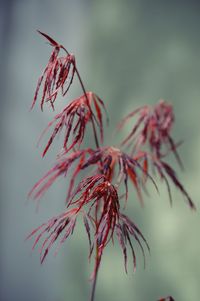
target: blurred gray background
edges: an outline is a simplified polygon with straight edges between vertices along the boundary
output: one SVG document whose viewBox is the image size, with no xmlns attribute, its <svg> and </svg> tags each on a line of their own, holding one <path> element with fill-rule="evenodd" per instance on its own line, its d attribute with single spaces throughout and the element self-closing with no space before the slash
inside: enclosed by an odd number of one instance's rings
<svg viewBox="0 0 200 301">
<path fill-rule="evenodd" d="M 45 159 L 41 158 L 42 147 L 36 149 L 36 142 L 42 130 L 53 116 L 52 112 L 41 113 L 38 107 L 31 112 L 29 110 L 38 76 L 45 65 L 51 50 L 44 40 L 36 33 L 36 28 L 45 32 L 66 46 L 76 57 L 80 72 L 88 89 L 94 91 L 106 102 L 111 121 L 111 129 L 106 130 L 107 140 L 110 144 L 112 130 L 119 119 L 139 105 L 154 104 L 161 98 L 171 102 L 174 106 L 176 117 L 174 137 L 186 141 L 179 150 L 185 166 L 184 174 L 177 170 L 182 181 L 199 209 L 200 183 L 200 117 L 200 39 L 199 35 L 200 17 L 200 1 L 192 1 L 103 0 L 60 0 L 56 1 L 50 0 L 0 0 L 0 89 L 1 93 L 0 128 L 1 169 L 0 268 L 0 300 L 5 301 L 21 300 L 42 301 L 88 300 L 90 289 L 89 276 L 93 266 L 87 261 L 88 242 L 82 228 L 78 227 L 74 235 L 60 251 L 56 258 L 51 253 L 41 268 L 38 251 L 31 253 L 31 242 L 24 242 L 25 238 L 30 231 L 44 221 L 63 210 L 66 186 L 63 182 L 58 182 L 42 200 L 39 212 L 36 212 L 34 202 L 27 200 L 27 194 L 32 186 L 52 164 L 55 157 L 56 148 L 47 155 Z M 170 207 L 165 187 L 159 185 L 160 193 L 159 197 L 153 190 L 150 198 L 146 198 L 144 210 L 136 201 L 134 194 L 130 194 L 128 211 L 147 239 L 151 248 L 151 256 L 147 256 L 147 265 L 144 271 L 142 264 L 142 257 L 138 249 L 138 269 L 134 275 L 130 266 L 128 277 L 124 272 L 122 255 L 118 245 L 110 246 L 105 253 L 99 275 L 96 294 L 96 301 L 105 300 L 114 301 L 153 301 L 164 295 L 172 294 L 176 301 L 191 301 L 200 299 L 200 265 L 199 210 L 195 213 L 190 211 L 179 193 L 173 189 L 174 205 Z M 76 83 L 71 96 L 77 96 L 80 90 Z"/>
</svg>

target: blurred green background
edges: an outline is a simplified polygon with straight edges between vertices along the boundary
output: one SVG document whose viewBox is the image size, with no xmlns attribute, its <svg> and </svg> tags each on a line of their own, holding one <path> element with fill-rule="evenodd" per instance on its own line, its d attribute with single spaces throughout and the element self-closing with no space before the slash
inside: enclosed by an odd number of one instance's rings
<svg viewBox="0 0 200 301">
<path fill-rule="evenodd" d="M 73 301 L 88 300 L 90 289 L 89 276 L 93 265 L 87 261 L 88 242 L 81 226 L 77 228 L 73 237 L 64 246 L 55 259 L 51 253 L 43 266 L 39 265 L 39 255 L 36 251 L 31 255 L 31 242 L 25 243 L 24 238 L 35 227 L 64 208 L 65 186 L 64 182 L 58 182 L 42 200 L 39 212 L 35 212 L 35 203 L 26 200 L 28 192 L 33 185 L 51 165 L 55 157 L 56 147 L 45 159 L 41 159 L 42 148 L 36 148 L 36 143 L 41 131 L 54 115 L 46 110 L 42 114 L 38 108 L 29 113 L 30 106 L 38 76 L 45 65 L 50 51 L 49 47 L 36 32 L 36 28 L 49 34 L 75 54 L 81 75 L 89 90 L 94 91 L 106 102 L 111 122 L 110 129 L 106 130 L 106 140 L 110 143 L 112 130 L 119 119 L 139 105 L 153 104 L 162 98 L 173 104 L 176 116 L 176 122 L 173 134 L 176 140 L 183 139 L 184 143 L 179 150 L 185 166 L 185 172 L 178 171 L 181 180 L 197 205 L 197 212 L 191 212 L 179 192 L 173 189 L 174 208 L 170 207 L 165 187 L 159 185 L 160 193 L 159 197 L 152 189 L 150 198 L 146 198 L 144 210 L 136 201 L 134 193 L 129 196 L 128 213 L 138 225 L 151 246 L 151 255 L 147 257 L 147 267 L 143 269 L 141 254 L 138 249 L 138 271 L 133 275 L 130 262 L 128 277 L 124 271 L 121 251 L 117 244 L 109 247 L 105 253 L 99 275 L 96 294 L 96 301 L 104 300 L 115 301 L 156 301 L 160 296 L 173 295 L 176 301 L 191 301 L 200 299 L 200 243 L 199 234 L 200 222 L 199 218 L 200 172 L 200 129 L 199 125 L 200 107 L 200 40 L 199 36 L 200 16 L 200 1 L 190 1 L 100 0 L 60 0 L 56 1 L 50 0 L 0 0 L 0 6 L 0 55 L 1 127 L 1 160 L 0 277 L 0 297 L 2 301 L 24 300 Z M 81 92 L 76 84 L 71 94 L 72 98 Z M 172 157 L 171 165 L 175 165 Z"/>
</svg>

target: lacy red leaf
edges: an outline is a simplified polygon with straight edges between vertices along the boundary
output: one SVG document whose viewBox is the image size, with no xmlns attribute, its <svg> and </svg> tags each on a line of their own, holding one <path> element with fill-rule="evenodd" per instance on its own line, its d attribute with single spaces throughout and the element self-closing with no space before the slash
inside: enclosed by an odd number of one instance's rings
<svg viewBox="0 0 200 301">
<path fill-rule="evenodd" d="M 143 255 L 144 261 L 144 268 L 145 266 L 145 254 L 143 246 L 141 240 L 144 242 L 149 252 L 150 252 L 150 249 L 148 243 L 139 229 L 126 215 L 120 213 L 118 222 L 116 226 L 116 232 L 119 243 L 123 252 L 124 258 L 124 263 L 126 274 L 127 272 L 127 245 L 129 245 L 131 249 L 133 261 L 133 267 L 135 272 L 136 268 L 136 257 L 134 249 L 131 238 L 132 238 L 138 243 Z"/>
<path fill-rule="evenodd" d="M 134 271 L 136 267 L 136 256 L 132 242 L 132 238 L 138 243 L 140 248 L 141 248 L 144 259 L 144 266 L 145 264 L 145 252 L 141 240 L 144 242 L 148 250 L 150 250 L 147 242 L 138 227 L 125 215 L 120 212 L 120 206 L 118 194 L 115 185 L 113 185 L 107 180 L 105 175 L 101 174 L 89 177 L 82 180 L 75 190 L 73 195 L 70 200 L 68 206 L 74 205 L 82 211 L 84 206 L 85 218 L 84 223 L 87 232 L 90 246 L 90 258 L 94 250 L 94 244 L 96 247 L 96 258 L 94 271 L 91 278 L 95 279 L 104 249 L 111 239 L 114 243 L 114 234 L 115 234 L 122 249 L 124 257 L 125 270 L 127 273 L 127 245 L 131 246 L 132 258 L 133 256 Z M 94 230 L 94 240 L 91 239 L 90 224 L 91 224 Z"/>
<path fill-rule="evenodd" d="M 71 179 L 69 183 L 69 187 L 67 196 L 66 201 L 67 201 L 73 189 L 76 178 L 81 170 L 82 166 L 85 162 L 85 156 L 91 152 L 91 149 L 87 149 L 83 150 L 79 150 L 68 155 L 67 156 L 63 155 L 57 159 L 57 161 L 53 167 L 35 184 L 27 196 L 31 197 L 36 200 L 39 200 L 57 179 L 61 176 L 62 176 L 66 177 L 68 173 L 72 168 L 73 167 L 74 168 L 72 174 Z"/>
<path fill-rule="evenodd" d="M 191 198 L 187 192 L 183 185 L 178 178 L 178 177 L 174 169 L 167 163 L 165 161 L 158 158 L 149 153 L 140 151 L 134 158 L 134 159 L 140 161 L 142 166 L 142 162 L 148 172 L 149 168 L 153 169 L 154 174 L 155 172 L 165 184 L 166 185 L 169 197 L 170 203 L 172 206 L 172 195 L 169 181 L 171 181 L 178 190 L 182 193 L 191 209 L 196 209 L 195 205 Z"/>
<path fill-rule="evenodd" d="M 35 241 L 32 248 L 33 250 L 37 244 L 42 240 L 42 244 L 39 251 L 40 253 L 40 260 L 42 264 L 44 261 L 50 249 L 57 240 L 59 240 L 59 246 L 64 243 L 68 236 L 73 234 L 74 229 L 76 222 L 77 214 L 79 210 L 77 208 L 73 208 L 73 209 L 67 211 L 63 213 L 56 217 L 54 217 L 31 232 L 27 238 L 28 239 L 29 239 L 36 235 Z"/>
<path fill-rule="evenodd" d="M 63 46 L 59 44 L 50 37 L 44 33 L 37 31 L 41 34 L 48 40 L 53 48 L 51 55 L 47 64 L 41 76 L 39 77 L 34 97 L 32 104 L 31 109 L 33 108 L 38 98 L 38 94 L 40 89 L 43 83 L 41 102 L 40 100 L 41 111 L 42 110 L 45 102 L 49 102 L 53 109 L 54 107 L 54 103 L 60 90 L 63 97 L 67 92 L 72 83 L 76 69 L 75 58 L 73 54 L 68 53 L 64 56 L 59 56 L 60 50 L 63 49 L 66 51 Z"/>
<path fill-rule="evenodd" d="M 150 106 L 144 106 L 137 109 L 132 112 L 125 117 L 121 122 L 118 127 L 120 130 L 129 120 L 138 115 L 139 116 L 136 122 L 128 136 L 123 140 L 122 145 L 132 146 L 132 154 L 137 153 L 144 145 L 148 145 L 153 155 L 160 159 L 170 152 L 173 152 L 178 163 L 182 167 L 182 163 L 177 151 L 177 147 L 181 144 L 179 143 L 175 143 L 171 136 L 171 131 L 174 121 L 173 106 L 162 100 L 159 103 L 152 107 Z"/>
<path fill-rule="evenodd" d="M 134 271 L 136 267 L 136 257 L 132 241 L 132 238 L 138 243 L 143 255 L 145 265 L 145 254 L 142 242 L 144 242 L 149 251 L 149 247 L 144 237 L 136 225 L 125 215 L 120 212 L 120 207 L 118 195 L 116 188 L 108 181 L 104 175 L 100 174 L 85 178 L 81 181 L 75 190 L 67 206 L 75 206 L 74 208 L 70 209 L 46 222 L 31 232 L 27 239 L 29 239 L 36 236 L 33 246 L 33 250 L 41 241 L 40 254 L 40 259 L 42 264 L 51 247 L 58 241 L 58 247 L 63 244 L 68 237 L 72 234 L 77 220 L 78 214 L 82 215 L 85 228 L 88 237 L 90 249 L 89 250 L 89 256 L 90 258 L 94 251 L 94 246 L 96 246 L 95 252 L 96 252 L 94 271 L 91 278 L 95 278 L 100 264 L 103 251 L 111 239 L 114 243 L 114 234 L 115 234 L 122 249 L 124 256 L 124 262 L 126 273 L 127 271 L 127 245 L 129 245 L 131 249 L 133 259 Z"/>
<path fill-rule="evenodd" d="M 74 100 L 68 105 L 67 105 L 63 111 L 55 116 L 53 120 L 48 125 L 41 135 L 40 140 L 47 131 L 55 124 L 54 129 L 43 152 L 44 157 L 52 143 L 57 134 L 58 134 L 62 131 L 63 127 L 65 131 L 64 138 L 63 147 L 65 150 L 67 152 L 74 148 L 75 146 L 79 148 L 82 142 L 84 137 L 87 124 L 91 123 L 94 136 L 97 145 L 98 141 L 97 129 L 99 129 L 101 140 L 103 143 L 103 132 L 102 107 L 105 111 L 105 107 L 103 101 L 95 94 L 91 92 L 87 92 L 87 93 Z"/>
</svg>

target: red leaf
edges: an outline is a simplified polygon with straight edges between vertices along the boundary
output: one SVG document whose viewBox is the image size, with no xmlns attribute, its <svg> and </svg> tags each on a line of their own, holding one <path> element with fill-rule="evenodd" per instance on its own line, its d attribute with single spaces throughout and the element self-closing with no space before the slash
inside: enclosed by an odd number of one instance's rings
<svg viewBox="0 0 200 301">
<path fill-rule="evenodd" d="M 101 141 L 103 141 L 103 128 L 102 119 L 102 115 L 101 110 L 95 98 L 93 98 L 95 107 L 97 114 L 97 116 L 99 121 L 100 127 L 101 137 Z"/>
<path fill-rule="evenodd" d="M 129 168 L 128 170 L 128 174 L 132 182 L 136 189 L 138 197 L 142 206 L 144 206 L 144 204 L 141 192 L 140 187 L 138 184 L 137 177 L 135 173 Z"/>
<path fill-rule="evenodd" d="M 94 135 L 97 140 L 96 132 L 97 134 L 97 129 L 93 119 L 95 114 L 92 110 L 91 105 L 93 101 L 94 103 L 98 119 L 99 121 L 98 125 L 102 141 L 103 137 L 103 125 L 101 111 L 99 107 L 95 98 L 96 97 L 92 92 L 88 92 L 82 95 L 76 99 L 75 99 L 68 104 L 61 113 L 57 114 L 54 118 L 48 125 L 41 135 L 39 141 L 40 141 L 44 134 L 55 124 L 55 126 L 45 148 L 42 155 L 44 157 L 49 149 L 56 136 L 60 133 L 63 128 L 65 129 L 65 133 L 63 147 L 67 153 L 76 146 L 79 148 L 81 144 L 85 134 L 86 126 L 92 123 L 92 127 Z M 71 144 L 68 145 L 68 142 L 70 139 L 71 136 Z"/>
<path fill-rule="evenodd" d="M 39 33 L 43 36 L 49 41 L 52 46 L 56 47 L 60 47 L 60 45 L 48 35 L 38 30 L 37 29 L 38 33 Z"/>
</svg>

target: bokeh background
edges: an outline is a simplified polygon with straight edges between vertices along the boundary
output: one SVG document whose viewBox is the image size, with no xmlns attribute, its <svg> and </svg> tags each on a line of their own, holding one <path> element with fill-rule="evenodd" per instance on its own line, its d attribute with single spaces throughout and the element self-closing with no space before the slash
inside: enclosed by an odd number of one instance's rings
<svg viewBox="0 0 200 301">
<path fill-rule="evenodd" d="M 0 124 L 1 176 L 0 223 L 0 301 L 43 301 L 88 300 L 90 289 L 89 277 L 92 267 L 87 260 L 88 242 L 81 226 L 75 231 L 75 235 L 66 243 L 56 258 L 51 254 L 41 268 L 38 252 L 31 253 L 31 242 L 24 242 L 27 233 L 44 221 L 60 212 L 64 208 L 65 182 L 59 182 L 52 188 L 41 203 L 40 210 L 36 213 L 34 201 L 27 201 L 27 194 L 32 186 L 52 164 L 55 157 L 56 147 L 45 159 L 41 158 L 42 147 L 36 149 L 36 142 L 41 132 L 53 115 L 48 109 L 42 114 L 37 107 L 31 113 L 29 110 L 38 76 L 46 63 L 50 48 L 36 32 L 36 28 L 46 32 L 66 46 L 70 51 L 75 53 L 80 71 L 88 89 L 93 90 L 106 102 L 111 120 L 111 127 L 106 132 L 106 138 L 110 143 L 112 130 L 119 119 L 139 105 L 153 104 L 162 98 L 173 103 L 176 116 L 176 123 L 174 129 L 174 137 L 186 141 L 179 150 L 185 166 L 185 172 L 176 171 L 198 207 L 197 213 L 191 212 L 179 192 L 173 189 L 174 208 L 170 207 L 165 187 L 159 185 L 160 193 L 159 197 L 153 190 L 150 198 L 146 198 L 144 210 L 136 201 L 134 194 L 130 194 L 128 211 L 147 239 L 151 248 L 151 256 L 147 256 L 147 267 L 143 269 L 141 254 L 138 249 L 138 269 L 134 275 L 130 266 L 128 276 L 124 272 L 122 255 L 118 245 L 110 246 L 104 255 L 97 286 L 96 301 L 104 300 L 115 301 L 156 301 L 160 296 L 173 295 L 176 301 L 191 301 L 200 299 L 200 239 L 199 235 L 200 223 L 199 215 L 200 179 L 200 48 L 200 1 L 158 0 L 154 1 L 136 0 L 57 0 L 0 0 L 0 93 L 1 97 Z M 76 84 L 71 94 L 72 98 L 81 92 Z M 172 157 L 171 164 L 175 164 Z"/>
</svg>

